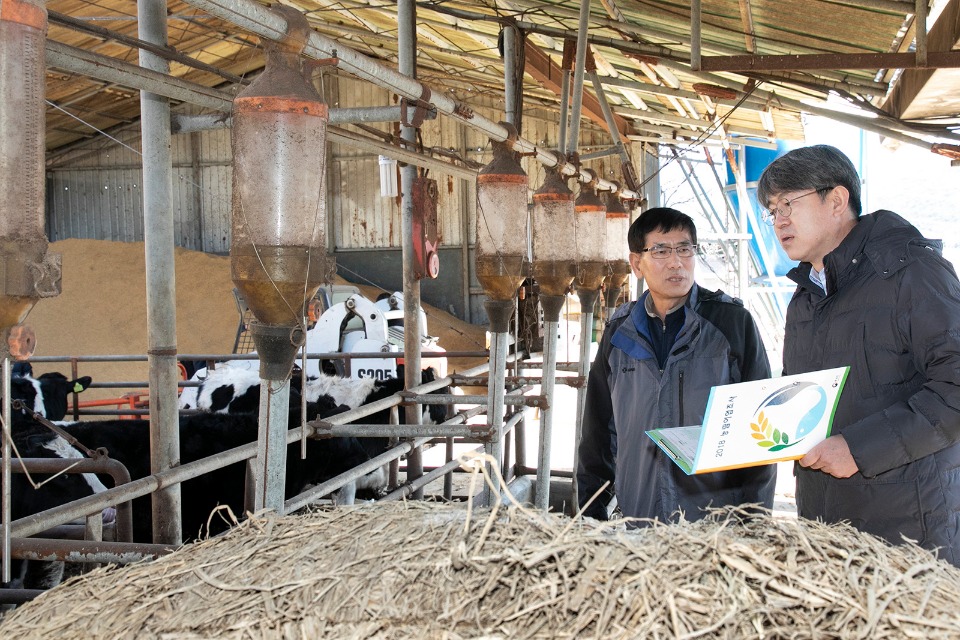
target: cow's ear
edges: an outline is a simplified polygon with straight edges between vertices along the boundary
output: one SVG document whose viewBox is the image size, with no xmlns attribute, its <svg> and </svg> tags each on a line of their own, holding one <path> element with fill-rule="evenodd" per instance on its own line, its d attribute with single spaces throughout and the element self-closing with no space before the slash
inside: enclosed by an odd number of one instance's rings
<svg viewBox="0 0 960 640">
<path fill-rule="evenodd" d="M 92 378 L 89 376 L 83 376 L 72 381 L 71 386 L 71 393 L 79 393 L 85 390 L 89 387 L 92 382 Z"/>
</svg>

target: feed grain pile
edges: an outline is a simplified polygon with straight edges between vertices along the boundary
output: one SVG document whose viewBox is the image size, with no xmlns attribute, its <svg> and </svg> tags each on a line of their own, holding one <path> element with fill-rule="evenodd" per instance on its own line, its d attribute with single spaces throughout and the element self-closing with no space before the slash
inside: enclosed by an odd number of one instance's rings
<svg viewBox="0 0 960 640">
<path fill-rule="evenodd" d="M 0 626 L 4 638 L 480 638 L 955 638 L 960 636 L 960 572 L 915 546 L 892 547 L 853 528 L 762 517 L 743 522 L 733 511 L 718 511 L 705 521 L 626 532 L 623 528 L 512 508 L 492 512 L 426 503 L 381 503 L 298 516 L 253 518 L 222 537 L 195 544 L 152 563 L 99 570 L 66 583 L 11 614 Z"/>
</svg>

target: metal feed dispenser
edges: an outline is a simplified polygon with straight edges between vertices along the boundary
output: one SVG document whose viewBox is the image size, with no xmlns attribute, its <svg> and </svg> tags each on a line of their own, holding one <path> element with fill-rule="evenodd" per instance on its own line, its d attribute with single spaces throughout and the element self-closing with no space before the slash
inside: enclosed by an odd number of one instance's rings
<svg viewBox="0 0 960 640">
<path fill-rule="evenodd" d="M 234 156 L 231 263 L 233 280 L 258 322 L 250 327 L 261 358 L 261 376 L 265 379 L 284 379 L 289 374 L 297 346 L 302 345 L 304 308 L 322 283 L 331 281 L 335 262 L 326 254 L 325 181 L 326 136 L 328 107 L 304 76 L 301 55 L 310 31 L 304 15 L 293 9 L 281 6 L 274 9 L 288 21 L 287 34 L 280 42 L 263 41 L 267 56 L 265 71 L 233 101 L 233 146 Z M 263 367 L 271 367 L 274 360 L 278 370 L 265 373 Z"/>
<path fill-rule="evenodd" d="M 605 293 L 605 307 L 614 308 L 629 277 L 631 270 L 627 256 L 629 252 L 628 237 L 630 222 L 629 214 L 621 199 L 611 192 L 607 197 L 605 250 L 608 275 Z"/>
<path fill-rule="evenodd" d="M 580 193 L 575 202 L 576 223 L 577 265 L 576 286 L 579 294 L 583 299 L 583 292 L 599 292 L 604 279 L 607 275 L 605 238 L 606 234 L 606 207 L 595 190 L 596 178 L 594 174 L 594 179 L 587 183 L 581 185 Z"/>
<path fill-rule="evenodd" d="M 576 237 L 573 231 L 576 225 L 574 197 L 559 169 L 548 169 L 543 185 L 533 195 L 534 208 L 532 217 L 533 275 L 540 287 L 540 298 L 546 321 L 557 322 L 567 292 L 576 274 Z"/>
<path fill-rule="evenodd" d="M 60 295 L 61 265 L 59 254 L 47 255 L 48 243 L 44 229 L 45 217 L 45 109 L 44 96 L 47 13 L 41 0 L 5 0 L 0 7 L 0 108 L 0 335 L 0 352 L 22 358 L 32 355 L 32 335 L 24 328 L 10 329 L 24 320 L 39 299 Z"/>
<path fill-rule="evenodd" d="M 487 309 L 493 331 L 505 331 L 513 308 L 512 302 L 529 269 L 526 240 L 528 179 L 508 141 L 502 142 L 492 141 L 494 157 L 492 161 L 481 169 L 477 178 L 478 218 L 476 228 L 476 244 L 477 250 L 476 267 L 478 279 L 490 301 L 511 303 L 498 305 L 504 309 L 498 315 L 507 314 L 500 325 L 494 326 L 495 319 Z M 512 125 L 501 123 L 510 130 L 511 137 L 517 137 Z"/>
</svg>

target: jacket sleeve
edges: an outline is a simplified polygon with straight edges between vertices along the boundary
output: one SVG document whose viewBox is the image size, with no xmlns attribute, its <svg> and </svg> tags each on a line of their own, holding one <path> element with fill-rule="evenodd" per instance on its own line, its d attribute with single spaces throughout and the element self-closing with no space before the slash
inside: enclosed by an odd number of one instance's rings
<svg viewBox="0 0 960 640">
<path fill-rule="evenodd" d="M 588 377 L 581 437 L 578 447 L 578 466 L 576 471 L 578 486 L 578 507 L 582 509 L 605 483 L 609 483 L 585 511 L 583 515 L 601 520 L 607 520 L 607 506 L 614 497 L 615 464 L 616 456 L 616 437 L 610 389 L 608 383 L 610 371 L 608 357 L 611 348 L 610 337 L 615 329 L 609 325 L 603 336 L 597 356 L 591 367 Z"/>
<path fill-rule="evenodd" d="M 926 380 L 915 394 L 845 427 L 843 434 L 862 474 L 871 477 L 935 453 L 960 441 L 960 311 L 960 284 L 947 262 L 930 257 L 920 259 L 905 270 L 897 292 L 897 327 L 903 347 L 911 351 L 915 369 Z"/>
</svg>

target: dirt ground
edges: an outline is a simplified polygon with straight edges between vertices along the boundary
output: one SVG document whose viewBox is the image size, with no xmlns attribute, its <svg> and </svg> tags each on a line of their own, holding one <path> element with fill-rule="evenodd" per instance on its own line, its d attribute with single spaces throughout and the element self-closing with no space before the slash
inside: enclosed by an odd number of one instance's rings
<svg viewBox="0 0 960 640">
<path fill-rule="evenodd" d="M 145 255 L 143 243 L 126 243 L 95 240 L 71 239 L 50 244 L 49 252 L 62 254 L 62 292 L 58 297 L 40 300 L 24 322 L 35 331 L 37 338 L 36 356 L 145 355 L 147 346 Z M 232 350 L 239 321 L 230 274 L 230 258 L 177 248 L 175 253 L 177 350 L 179 354 L 229 354 Z M 443 311 L 424 305 L 428 320 L 428 334 L 440 337 L 438 344 L 448 351 L 476 351 L 485 348 L 485 327 L 469 324 Z M 148 364 L 141 362 L 78 362 L 78 375 L 91 375 L 99 382 L 147 382 Z M 58 370 L 70 375 L 70 362 L 33 363 L 35 374 Z M 118 397 L 127 391 L 119 389 L 91 389 L 84 394 L 83 399 Z M 450 372 L 477 365 L 476 359 L 470 361 L 452 360 L 449 365 Z M 373 300 L 380 291 L 373 287 L 360 286 L 361 291 Z"/>
</svg>

